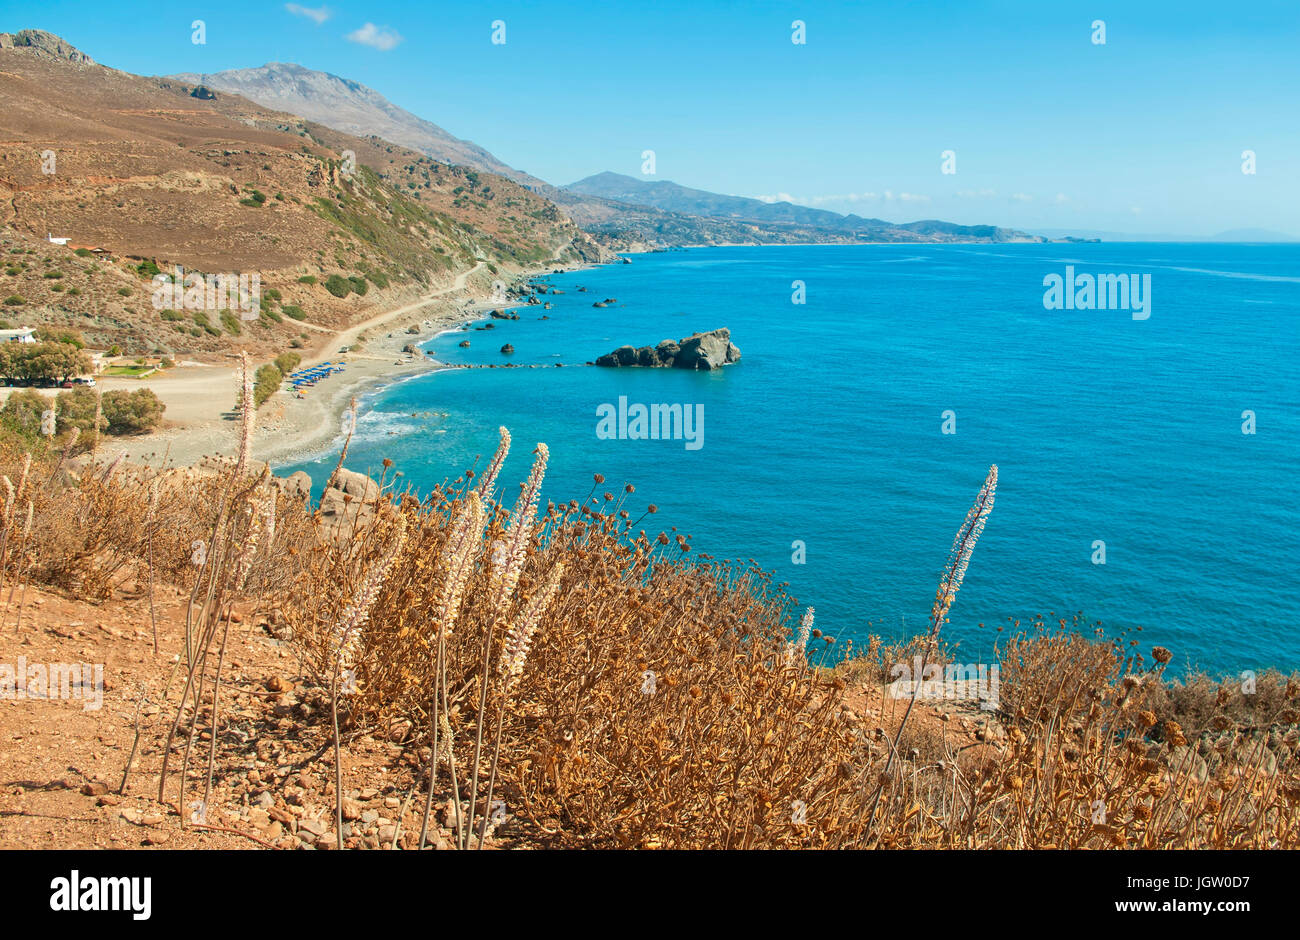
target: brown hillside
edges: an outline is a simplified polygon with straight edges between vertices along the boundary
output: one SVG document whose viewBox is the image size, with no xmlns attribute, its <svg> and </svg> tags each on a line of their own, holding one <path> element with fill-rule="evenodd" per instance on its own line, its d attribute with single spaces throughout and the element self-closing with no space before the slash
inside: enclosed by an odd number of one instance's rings
<svg viewBox="0 0 1300 940">
<path fill-rule="evenodd" d="M 499 176 L 442 164 L 378 139 L 360 140 L 221 93 L 214 101 L 191 97 L 190 88 L 21 48 L 0 48 L 0 189 L 0 297 L 23 300 L 2 309 L 1 317 L 22 325 L 57 323 L 81 329 L 94 344 L 118 343 L 128 352 L 158 351 L 211 358 L 241 346 L 256 350 L 282 349 L 307 330 L 294 320 L 335 328 L 363 318 L 368 310 L 444 282 L 479 260 L 504 273 L 544 264 L 597 259 L 600 250 L 549 201 Z M 174 265 L 205 274 L 260 274 L 264 303 L 260 318 L 235 330 L 213 310 L 198 324 L 187 309 L 180 318 L 164 319 L 154 307 L 146 259 L 168 273 Z M 363 279 L 364 296 L 334 297 L 322 285 L 330 274 Z M 75 245 L 107 248 L 112 258 L 76 256 Z M 47 243 L 47 233 L 71 239 L 67 247 Z M 46 174 L 45 151 L 55 153 L 55 172 Z M 351 174 L 345 151 L 356 154 Z M 318 284 L 298 283 L 310 274 Z"/>
</svg>

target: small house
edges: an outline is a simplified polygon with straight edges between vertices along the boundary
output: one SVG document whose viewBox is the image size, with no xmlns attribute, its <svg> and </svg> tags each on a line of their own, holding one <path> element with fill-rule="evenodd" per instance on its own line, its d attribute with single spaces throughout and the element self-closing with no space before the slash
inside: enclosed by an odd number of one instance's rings
<svg viewBox="0 0 1300 940">
<path fill-rule="evenodd" d="M 10 329 L 0 330 L 0 342 L 32 343 L 36 343 L 35 332 L 34 328 L 18 328 Z"/>
</svg>

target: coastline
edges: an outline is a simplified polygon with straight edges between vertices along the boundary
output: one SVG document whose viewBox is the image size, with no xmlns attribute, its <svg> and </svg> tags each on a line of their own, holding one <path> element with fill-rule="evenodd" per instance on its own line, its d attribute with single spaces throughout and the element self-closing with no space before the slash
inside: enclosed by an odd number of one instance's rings
<svg viewBox="0 0 1300 940">
<path fill-rule="evenodd" d="M 281 389 L 258 409 L 253 441 L 253 458 L 274 468 L 318 456 L 333 449 L 340 442 L 344 417 L 353 399 L 360 401 L 391 384 L 449 368 L 422 353 L 414 357 L 402 350 L 410 344 L 420 348 L 434 337 L 486 316 L 488 311 L 508 306 L 490 299 L 493 277 L 481 262 L 457 275 L 450 285 L 429 292 L 414 300 L 381 309 L 363 321 L 334 333 L 303 357 L 299 369 L 330 362 L 343 362 L 347 370 L 329 376 L 298 399 L 290 389 Z M 164 424 L 158 431 L 137 437 L 106 439 L 100 451 L 106 460 L 122 455 L 131 461 L 165 462 L 171 466 L 192 466 L 211 456 L 232 456 L 238 451 L 238 422 L 234 413 L 239 380 L 238 365 L 183 363 L 173 370 L 145 379 L 102 377 L 98 382 L 102 390 L 151 388 L 166 405 Z M 592 264 L 550 265 L 507 275 L 515 285 L 561 270 L 568 272 L 597 266 Z"/>
</svg>

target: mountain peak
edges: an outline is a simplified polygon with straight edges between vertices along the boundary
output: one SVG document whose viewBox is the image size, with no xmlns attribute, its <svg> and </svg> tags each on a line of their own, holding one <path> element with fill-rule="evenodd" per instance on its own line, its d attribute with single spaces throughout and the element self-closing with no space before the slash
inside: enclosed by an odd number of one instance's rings
<svg viewBox="0 0 1300 940">
<path fill-rule="evenodd" d="M 45 58 L 57 59 L 86 64 L 94 64 L 94 60 L 58 36 L 42 30 L 26 29 L 12 34 L 0 32 L 0 49 L 22 49 L 29 50 L 36 55 Z"/>
</svg>

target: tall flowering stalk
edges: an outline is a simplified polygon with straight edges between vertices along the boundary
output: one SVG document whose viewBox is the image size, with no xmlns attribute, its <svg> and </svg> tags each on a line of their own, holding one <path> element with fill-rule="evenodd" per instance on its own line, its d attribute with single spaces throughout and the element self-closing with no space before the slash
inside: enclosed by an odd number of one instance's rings
<svg viewBox="0 0 1300 940">
<path fill-rule="evenodd" d="M 503 702 L 510 698 L 521 678 L 533 638 L 541 618 L 550 605 L 559 585 L 564 569 L 562 564 L 558 563 L 552 567 L 544 584 L 523 609 L 505 639 L 498 670 L 504 680 Z"/>
<path fill-rule="evenodd" d="M 341 741 L 338 720 L 338 683 L 342 670 L 350 667 L 360 633 L 369 618 L 371 609 L 381 589 L 405 545 L 407 534 L 406 518 L 399 513 L 396 517 L 398 528 L 389 550 L 369 570 L 357 594 L 341 616 L 335 631 L 336 656 L 331 685 L 331 706 L 334 736 L 336 782 L 336 831 L 337 849 L 343 849 Z"/>
<path fill-rule="evenodd" d="M 500 438 L 497 450 L 479 482 L 477 489 L 483 500 L 487 502 L 491 500 L 496 479 L 509 451 L 511 443 L 511 436 L 508 430 L 503 426 L 498 428 Z"/>
<path fill-rule="evenodd" d="M 534 518 L 540 498 L 540 491 L 550 452 L 544 443 L 538 443 L 535 452 L 536 456 L 531 472 L 517 500 L 501 544 L 494 551 L 491 588 L 497 619 L 502 618 L 520 576 L 534 527 Z"/>
<path fill-rule="evenodd" d="M 443 587 L 436 609 L 436 635 L 433 639 L 435 653 L 431 735 L 432 739 L 429 770 L 430 780 L 422 822 L 419 845 L 423 848 L 427 835 L 437 774 L 441 733 L 450 754 L 452 745 L 451 735 L 442 729 L 447 723 L 445 708 L 440 710 L 439 695 L 445 700 L 445 645 L 457 619 L 463 596 L 475 564 L 486 518 L 481 492 L 491 490 L 491 477 L 499 467 L 509 446 L 509 434 L 502 428 L 502 443 L 494 460 L 478 489 L 471 491 L 456 515 L 442 557 L 445 572 Z M 453 759 L 449 760 L 458 811 L 459 800 Z"/>
<path fill-rule="evenodd" d="M 563 563 L 556 563 L 550 570 L 544 583 L 519 614 L 504 641 L 499 667 L 503 687 L 498 707 L 496 739 L 494 745 L 483 822 L 479 832 L 478 848 L 482 848 L 492 807 L 492 800 L 497 774 L 504 724 L 504 711 L 522 676 L 534 635 L 542 617 L 554 598 L 564 571 Z"/>
<path fill-rule="evenodd" d="M 999 469 L 994 464 L 989 471 L 984 484 L 964 520 L 955 537 L 948 561 L 937 589 L 932 609 L 930 639 L 934 638 L 945 620 L 963 580 L 972 554 L 993 507 Z"/>
<path fill-rule="evenodd" d="M 963 580 L 976 544 L 992 511 L 998 476 L 998 466 L 991 465 L 985 481 L 957 533 L 937 589 L 931 615 L 931 623 L 920 665 L 920 674 L 912 684 L 913 692 L 894 739 L 867 819 L 874 819 L 887 777 L 897 755 L 900 742 L 922 686 L 920 678 L 924 673 L 939 633 Z"/>
<path fill-rule="evenodd" d="M 481 658 L 481 689 L 476 724 L 476 735 L 470 794 L 469 821 L 473 830 L 478 787 L 479 768 L 489 681 L 491 677 L 490 654 L 498 623 L 504 628 L 507 609 L 521 573 L 534 529 L 534 518 L 540 498 L 540 491 L 550 452 L 544 443 L 538 443 L 534 452 L 536 456 L 531 472 L 518 497 L 502 543 L 494 548 L 491 579 L 489 590 L 493 597 L 493 614 L 486 633 Z M 482 830 L 480 830 L 480 849 L 482 845 Z"/>
<path fill-rule="evenodd" d="M 786 656 L 787 663 L 792 661 L 796 653 L 802 654 L 806 652 L 807 645 L 814 621 L 815 611 L 814 607 L 808 607 L 801 619 L 796 639 L 793 643 L 787 645 Z"/>
<path fill-rule="evenodd" d="M 240 359 L 242 393 L 241 410 L 241 429 L 240 446 L 235 473 L 236 477 L 242 475 L 251 456 L 253 433 L 255 418 L 255 407 L 253 375 L 250 369 L 247 354 L 241 350 Z"/>
</svg>

